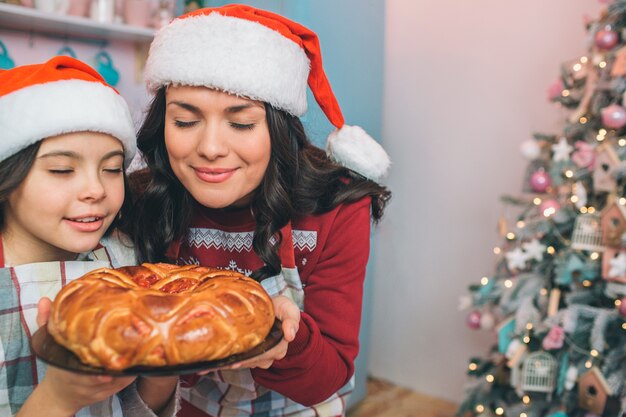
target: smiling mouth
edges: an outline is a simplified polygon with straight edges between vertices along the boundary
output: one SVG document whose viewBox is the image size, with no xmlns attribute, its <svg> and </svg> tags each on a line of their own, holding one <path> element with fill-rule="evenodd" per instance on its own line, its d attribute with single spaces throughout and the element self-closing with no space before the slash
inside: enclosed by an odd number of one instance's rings
<svg viewBox="0 0 626 417">
<path fill-rule="evenodd" d="M 94 217 L 73 218 L 69 218 L 66 220 L 82 223 L 91 223 L 96 222 L 102 220 L 102 217 Z"/>
</svg>

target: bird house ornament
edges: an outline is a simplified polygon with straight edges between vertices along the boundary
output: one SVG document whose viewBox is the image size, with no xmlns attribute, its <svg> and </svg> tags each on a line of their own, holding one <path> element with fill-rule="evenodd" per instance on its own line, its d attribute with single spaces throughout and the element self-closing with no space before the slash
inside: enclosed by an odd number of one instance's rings
<svg viewBox="0 0 626 417">
<path fill-rule="evenodd" d="M 614 190 L 616 186 L 615 172 L 619 167 L 621 162 L 617 153 L 608 143 L 604 143 L 596 148 L 596 162 L 593 177 L 593 182 L 594 190 L 597 192 L 601 191 L 610 192 Z"/>
<path fill-rule="evenodd" d="M 602 278 L 608 281 L 617 282 L 626 284 L 626 249 L 616 248 L 607 248 L 602 257 Z"/>
<path fill-rule="evenodd" d="M 552 355 L 544 351 L 540 351 L 529 354 L 524 361 L 522 372 L 522 377 L 521 390 L 531 392 L 539 392 L 548 394 L 549 399 L 556 386 L 557 363 Z"/>
<path fill-rule="evenodd" d="M 567 255 L 564 259 L 558 261 L 555 270 L 555 283 L 559 285 L 564 285 L 581 284 L 585 281 L 593 281 L 599 278 L 601 274 L 601 266 L 599 262 L 585 259 L 575 253 L 572 253 Z"/>
<path fill-rule="evenodd" d="M 602 238 L 602 245 L 608 247 L 618 247 L 622 246 L 622 238 L 626 231 L 626 206 L 620 203 L 614 198 L 610 198 L 609 202 L 600 215 L 600 223 Z"/>
<path fill-rule="evenodd" d="M 577 215 L 572 236 L 572 248 L 577 250 L 600 251 L 604 251 L 603 240 L 603 232 L 601 226 L 601 219 L 599 215 L 586 213 L 586 214 Z"/>
<path fill-rule="evenodd" d="M 597 367 L 593 367 L 581 376 L 578 381 L 578 385 L 579 407 L 601 417 L 604 412 L 608 398 L 612 395 L 612 391 L 603 375 Z"/>
</svg>

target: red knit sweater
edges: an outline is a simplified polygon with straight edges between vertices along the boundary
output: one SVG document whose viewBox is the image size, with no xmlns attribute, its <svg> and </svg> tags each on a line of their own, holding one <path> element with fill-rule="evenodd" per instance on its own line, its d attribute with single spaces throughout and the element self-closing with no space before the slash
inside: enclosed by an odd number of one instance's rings
<svg viewBox="0 0 626 417">
<path fill-rule="evenodd" d="M 362 302 L 363 283 L 369 252 L 370 224 L 370 198 L 364 198 L 356 202 L 341 205 L 327 213 L 292 220 L 296 266 L 304 287 L 304 310 L 295 340 L 290 343 L 286 357 L 266 370 L 257 368 L 252 371 L 254 379 L 260 384 L 304 405 L 313 405 L 326 399 L 348 382 L 354 371 L 354 361 L 357 355 Z M 215 210 L 202 207 L 195 210 L 188 238 L 173 247 L 171 253 L 179 263 L 193 263 L 237 270 L 249 274 L 263 265 L 251 246 L 254 221 L 248 208 L 234 211 Z"/>
</svg>

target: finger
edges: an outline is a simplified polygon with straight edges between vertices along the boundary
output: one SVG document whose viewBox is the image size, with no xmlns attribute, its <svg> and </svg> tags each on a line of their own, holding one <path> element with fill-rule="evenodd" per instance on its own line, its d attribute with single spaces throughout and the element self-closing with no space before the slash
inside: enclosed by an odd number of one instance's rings
<svg viewBox="0 0 626 417">
<path fill-rule="evenodd" d="M 97 377 L 96 375 L 96 380 L 101 383 L 109 383 L 113 381 L 113 377 L 109 375 L 98 375 Z"/>
<path fill-rule="evenodd" d="M 290 299 L 284 296 L 278 296 L 273 298 L 276 315 L 282 322 L 282 328 L 285 339 L 289 342 L 293 341 L 298 330 L 300 319 L 300 311 L 297 305 Z"/>
<path fill-rule="evenodd" d="M 39 300 L 38 304 L 37 315 L 36 320 L 38 327 L 44 326 L 47 322 L 50 315 L 51 307 L 51 301 L 48 297 L 44 297 Z"/>
<path fill-rule="evenodd" d="M 260 363 L 255 366 L 262 369 L 266 369 L 270 368 L 273 363 L 273 361 L 265 361 Z"/>
</svg>

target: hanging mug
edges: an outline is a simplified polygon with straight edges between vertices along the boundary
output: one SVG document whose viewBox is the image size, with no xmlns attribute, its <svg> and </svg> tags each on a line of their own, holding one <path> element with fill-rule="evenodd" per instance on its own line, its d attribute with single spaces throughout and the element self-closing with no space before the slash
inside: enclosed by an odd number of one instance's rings
<svg viewBox="0 0 626 417">
<path fill-rule="evenodd" d="M 5 69 L 5 70 L 13 68 L 15 64 L 12 58 L 9 56 L 8 51 L 4 44 L 0 41 L 0 69 Z"/>
<path fill-rule="evenodd" d="M 73 58 L 77 58 L 77 56 L 73 49 L 70 47 L 66 45 L 60 49 L 58 50 L 56 55 L 59 56 L 64 55 L 69 56 Z"/>
<path fill-rule="evenodd" d="M 36 8 L 46 13 L 51 13 L 64 14 L 67 12 L 69 5 L 69 0 L 35 0 L 34 3 Z"/>
<path fill-rule="evenodd" d="M 70 0 L 68 9 L 67 14 L 76 16 L 87 17 L 89 16 L 91 8 L 91 0 Z"/>
<path fill-rule="evenodd" d="M 119 72 L 114 68 L 112 59 L 110 55 L 105 51 L 101 51 L 95 56 L 96 68 L 98 72 L 104 79 L 108 84 L 112 86 L 116 86 L 119 81 Z"/>
</svg>

